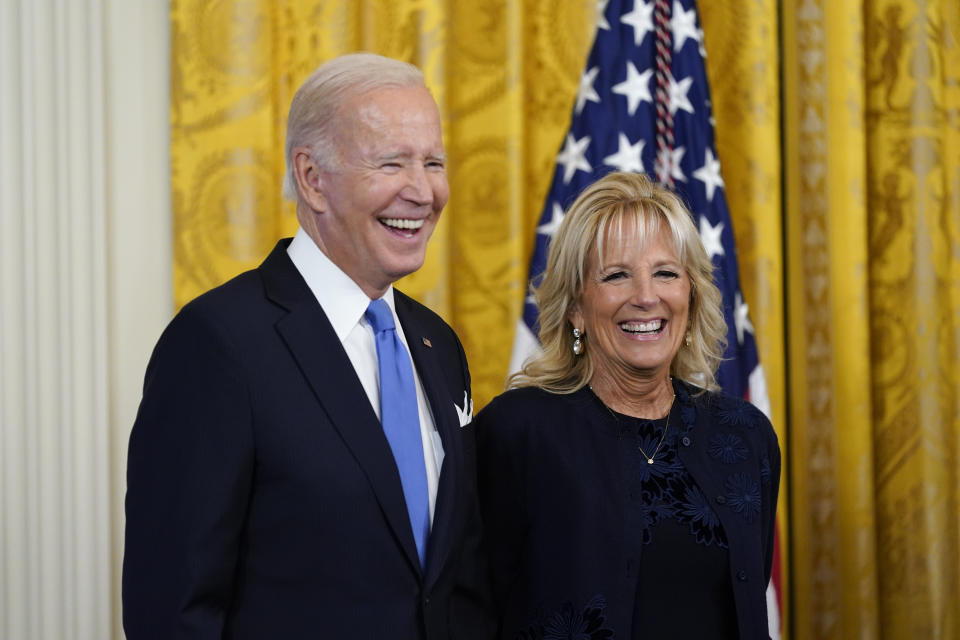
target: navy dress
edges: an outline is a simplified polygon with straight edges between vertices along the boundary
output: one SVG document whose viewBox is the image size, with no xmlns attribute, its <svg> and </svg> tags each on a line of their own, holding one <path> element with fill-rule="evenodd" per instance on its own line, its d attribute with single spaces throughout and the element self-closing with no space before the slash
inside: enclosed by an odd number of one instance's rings
<svg viewBox="0 0 960 640">
<path fill-rule="evenodd" d="M 718 638 L 768 638 L 765 593 L 772 562 L 773 529 L 779 473 L 779 448 L 767 417 L 744 401 L 717 393 L 704 393 L 682 382 L 675 382 L 676 399 L 668 419 L 644 420 L 612 412 L 588 388 L 563 396 L 532 388 L 512 390 L 498 397 L 476 417 L 481 501 L 501 638 Z M 641 451 L 655 456 L 651 465 Z"/>
</svg>

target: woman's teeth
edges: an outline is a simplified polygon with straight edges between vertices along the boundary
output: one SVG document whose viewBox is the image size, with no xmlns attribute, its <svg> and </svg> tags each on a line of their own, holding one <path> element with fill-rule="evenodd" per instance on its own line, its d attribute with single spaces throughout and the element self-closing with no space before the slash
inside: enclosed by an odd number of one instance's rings
<svg viewBox="0 0 960 640">
<path fill-rule="evenodd" d="M 659 331 L 662 327 L 663 322 L 661 318 L 650 322 L 629 322 L 619 323 L 622 330 L 633 333 L 647 333 Z"/>
</svg>

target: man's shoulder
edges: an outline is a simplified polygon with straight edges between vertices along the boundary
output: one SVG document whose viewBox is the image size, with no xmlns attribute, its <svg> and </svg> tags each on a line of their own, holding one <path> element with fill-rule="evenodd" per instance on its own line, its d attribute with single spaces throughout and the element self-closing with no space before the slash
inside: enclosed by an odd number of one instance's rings
<svg viewBox="0 0 960 640">
<path fill-rule="evenodd" d="M 442 330 L 451 334 L 455 335 L 455 332 L 443 318 L 433 310 L 404 293 L 398 289 L 394 288 L 394 299 L 398 314 L 403 320 L 404 316 L 413 320 L 419 326 L 427 330 Z"/>
<path fill-rule="evenodd" d="M 269 308 L 267 285 L 268 270 L 274 280 L 278 280 L 277 271 L 283 267 L 282 262 L 285 257 L 285 246 L 290 243 L 288 238 L 279 242 L 277 246 L 258 267 L 252 268 L 239 274 L 199 295 L 184 306 L 180 313 L 195 314 L 208 317 L 213 316 L 233 317 L 240 320 L 258 306 Z"/>
<path fill-rule="evenodd" d="M 256 302 L 264 299 L 262 283 L 257 271 L 253 269 L 244 272 L 219 285 L 212 288 L 188 302 L 181 310 L 179 315 L 222 316 L 229 317 L 234 315 L 240 309 L 246 309 Z"/>
</svg>

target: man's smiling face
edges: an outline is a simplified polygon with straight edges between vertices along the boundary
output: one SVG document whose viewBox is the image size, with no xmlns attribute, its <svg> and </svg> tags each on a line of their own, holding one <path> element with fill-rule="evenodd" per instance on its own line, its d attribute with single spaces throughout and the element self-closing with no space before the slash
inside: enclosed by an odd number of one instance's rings
<svg viewBox="0 0 960 640">
<path fill-rule="evenodd" d="M 372 298 L 380 297 L 392 282 L 419 269 L 424 262 L 427 243 L 449 196 L 439 112 L 431 95 L 423 87 L 388 87 L 367 92 L 345 102 L 339 110 L 333 140 L 335 152 L 332 166 L 319 168 L 318 188 L 322 195 L 323 205 L 316 220 L 321 249 Z"/>
</svg>

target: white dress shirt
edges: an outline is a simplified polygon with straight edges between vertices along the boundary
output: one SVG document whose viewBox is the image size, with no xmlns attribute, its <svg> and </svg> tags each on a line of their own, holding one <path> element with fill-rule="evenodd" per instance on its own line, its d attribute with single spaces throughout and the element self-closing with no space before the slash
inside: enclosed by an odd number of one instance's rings
<svg viewBox="0 0 960 640">
<path fill-rule="evenodd" d="M 379 385 L 379 370 L 374 331 L 364 314 L 371 301 L 355 282 L 325 255 L 301 227 L 287 249 L 288 255 L 315 296 L 342 344 L 370 401 L 377 418 L 381 417 Z M 437 491 L 439 474 L 444 456 L 442 444 L 415 365 L 411 359 L 414 376 L 429 498 L 429 513 L 432 524 Z M 397 334 L 409 353 L 409 346 L 395 309 L 394 292 L 391 285 L 383 297 L 393 313 Z"/>
</svg>

